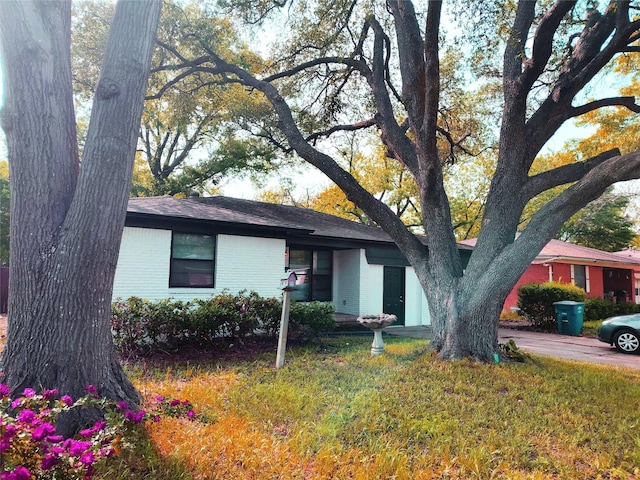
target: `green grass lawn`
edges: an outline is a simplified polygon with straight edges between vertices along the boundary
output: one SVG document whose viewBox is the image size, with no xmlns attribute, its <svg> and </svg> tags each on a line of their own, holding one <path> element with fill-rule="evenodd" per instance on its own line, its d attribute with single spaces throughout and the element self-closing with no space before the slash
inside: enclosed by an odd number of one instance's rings
<svg viewBox="0 0 640 480">
<path fill-rule="evenodd" d="M 527 356 L 525 363 L 486 365 L 464 361 L 452 363 L 438 361 L 427 349 L 429 341 L 385 336 L 387 353 L 378 357 L 369 357 L 370 337 L 325 338 L 321 344 L 289 350 L 284 369 L 274 370 L 275 348 L 240 357 L 159 362 L 141 362 L 128 365 L 130 376 L 147 399 L 160 395 L 191 400 L 198 417 L 196 421 L 168 418 L 146 425 L 145 435 L 136 441 L 134 451 L 117 456 L 97 477 L 107 479 L 471 479 L 503 478 L 508 479 L 640 479 L 640 371 Z"/>
</svg>

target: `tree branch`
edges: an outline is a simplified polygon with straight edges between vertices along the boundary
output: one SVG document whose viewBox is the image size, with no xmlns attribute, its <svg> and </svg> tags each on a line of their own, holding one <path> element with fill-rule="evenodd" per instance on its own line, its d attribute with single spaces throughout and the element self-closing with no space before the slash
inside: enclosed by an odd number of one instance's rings
<svg viewBox="0 0 640 480">
<path fill-rule="evenodd" d="M 311 143 L 315 143 L 320 137 L 328 137 L 334 133 L 338 131 L 355 131 L 368 128 L 377 124 L 375 118 L 371 119 L 365 120 L 352 124 L 336 125 L 327 130 L 316 132 L 306 137 L 306 140 Z"/>
<path fill-rule="evenodd" d="M 536 175 L 529 178 L 522 190 L 523 197 L 528 201 L 543 192 L 560 185 L 578 181 L 593 169 L 610 159 L 620 155 L 620 150 L 616 148 L 602 153 L 585 161 L 562 166 Z"/>
<path fill-rule="evenodd" d="M 386 86 L 383 48 L 385 35 L 380 24 L 373 18 L 369 18 L 369 22 L 374 32 L 374 49 L 373 72 L 365 76 L 372 90 L 378 111 L 375 116 L 377 123 L 381 130 L 381 139 L 389 151 L 393 154 L 394 158 L 400 162 L 417 178 L 419 174 L 416 146 L 406 135 L 406 130 L 399 126 L 395 117 L 395 111 L 391 102 Z"/>
<path fill-rule="evenodd" d="M 610 106 L 623 106 L 635 113 L 640 113 L 640 105 L 635 103 L 635 97 L 631 96 L 632 97 L 613 97 L 594 101 L 578 107 L 573 107 L 570 111 L 570 117 L 576 117 L 600 108 Z"/>
<path fill-rule="evenodd" d="M 553 43 L 554 35 L 564 17 L 575 5 L 576 1 L 558 1 L 545 13 L 538 26 L 535 33 L 532 50 L 532 57 L 524 62 L 524 69 L 520 83 L 523 91 L 528 92 L 534 83 L 544 71 L 553 50 Z"/>
</svg>

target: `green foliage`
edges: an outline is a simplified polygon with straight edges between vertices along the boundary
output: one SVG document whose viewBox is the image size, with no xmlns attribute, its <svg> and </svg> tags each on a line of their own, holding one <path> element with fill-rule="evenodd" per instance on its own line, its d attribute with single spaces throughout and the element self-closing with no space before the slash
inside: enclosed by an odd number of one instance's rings
<svg viewBox="0 0 640 480">
<path fill-rule="evenodd" d="M 546 330 L 552 330 L 556 328 L 557 323 L 555 311 L 553 304 L 555 302 L 567 300 L 581 302 L 585 302 L 586 295 L 583 289 L 572 284 L 567 284 L 554 282 L 534 283 L 523 285 L 518 289 L 518 306 L 525 317 L 534 327 Z"/>
<path fill-rule="evenodd" d="M 607 299 L 601 298 L 588 298 L 585 302 L 584 320 L 587 321 L 603 320 L 616 314 L 616 306 L 618 305 Z"/>
<path fill-rule="evenodd" d="M 610 252 L 619 251 L 628 247 L 636 236 L 636 232 L 633 229 L 634 223 L 625 216 L 625 212 L 630 200 L 625 196 L 614 195 L 610 188 L 607 193 L 581 210 L 565 223 L 557 237 L 565 241 L 588 247 Z"/>
<path fill-rule="evenodd" d="M 125 301 L 119 300 L 113 303 L 111 324 L 116 346 L 120 352 L 125 354 L 148 353 L 159 350 L 174 350 L 196 346 L 227 346 L 249 337 L 277 338 L 282 310 L 282 301 L 275 298 L 262 298 L 254 292 L 233 294 L 224 293 L 208 299 L 198 299 L 191 302 L 175 301 L 168 299 L 152 302 L 136 297 L 131 297 Z M 320 333 L 332 330 L 335 326 L 334 307 L 330 304 L 319 302 L 293 303 L 290 310 L 288 337 L 292 341 L 307 342 L 317 337 Z"/>
</svg>

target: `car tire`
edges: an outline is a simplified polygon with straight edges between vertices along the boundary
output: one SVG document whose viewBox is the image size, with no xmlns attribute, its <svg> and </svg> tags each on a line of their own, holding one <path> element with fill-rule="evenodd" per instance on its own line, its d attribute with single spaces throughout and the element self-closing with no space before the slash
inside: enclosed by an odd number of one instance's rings
<svg viewBox="0 0 640 480">
<path fill-rule="evenodd" d="M 617 350 L 624 353 L 637 353 L 640 349 L 640 339 L 637 333 L 629 330 L 624 330 L 617 333 L 614 338 L 614 344 Z"/>
</svg>

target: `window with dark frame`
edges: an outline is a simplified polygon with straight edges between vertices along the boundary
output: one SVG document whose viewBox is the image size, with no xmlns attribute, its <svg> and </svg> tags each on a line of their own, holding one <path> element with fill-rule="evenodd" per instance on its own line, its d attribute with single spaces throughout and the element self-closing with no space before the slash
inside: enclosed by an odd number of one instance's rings
<svg viewBox="0 0 640 480">
<path fill-rule="evenodd" d="M 291 293 L 291 299 L 298 301 L 331 301 L 332 297 L 332 251 L 326 250 L 312 250 L 291 248 L 287 250 L 287 261 L 285 267 L 290 270 L 294 271 L 298 277 L 297 289 Z"/>
<path fill-rule="evenodd" d="M 214 288 L 215 242 L 215 237 L 208 235 L 173 232 L 172 238 L 169 287 Z"/>
</svg>

